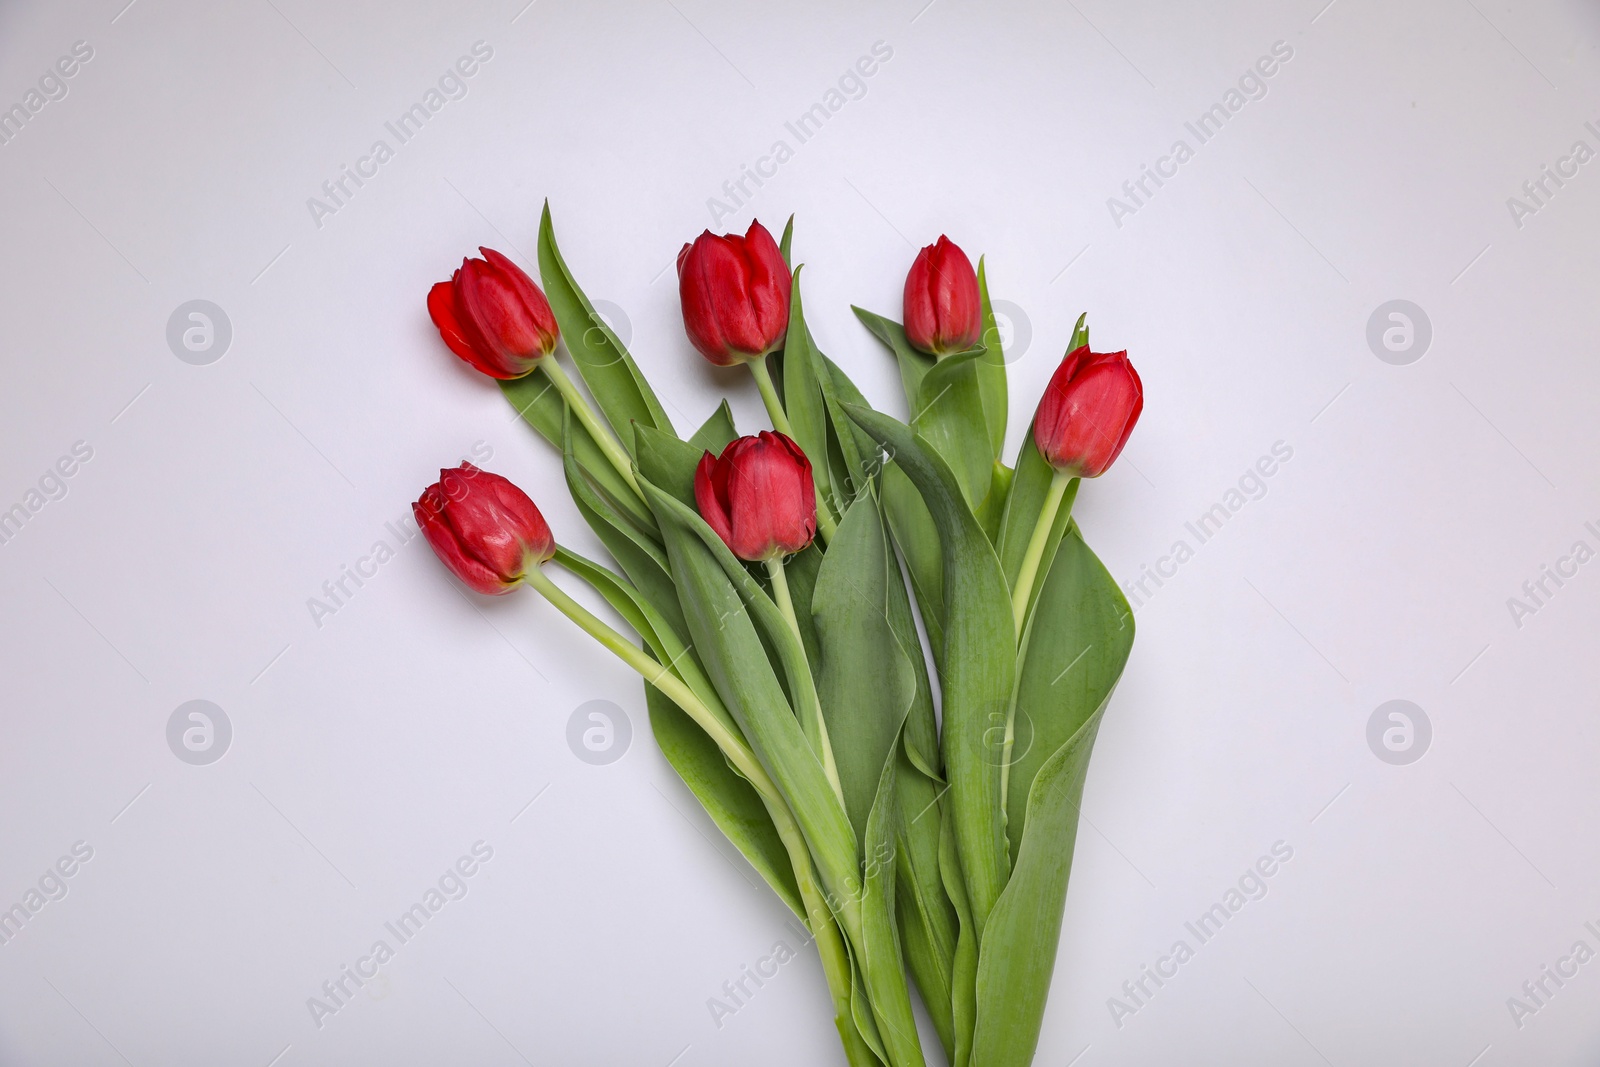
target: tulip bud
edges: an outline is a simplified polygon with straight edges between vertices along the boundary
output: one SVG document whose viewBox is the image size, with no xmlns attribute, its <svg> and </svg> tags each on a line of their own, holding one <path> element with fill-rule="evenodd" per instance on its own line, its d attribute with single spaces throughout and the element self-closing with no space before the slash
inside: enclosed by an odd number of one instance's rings
<svg viewBox="0 0 1600 1067">
<path fill-rule="evenodd" d="M 695 348 L 713 364 L 724 367 L 761 358 L 781 345 L 788 329 L 791 272 L 771 234 L 758 222 L 752 222 L 746 234 L 717 236 L 706 231 L 680 251 L 677 262 L 682 310 L 686 331 Z"/>
<path fill-rule="evenodd" d="M 492 249 L 480 248 L 485 259 L 466 259 L 449 281 L 434 284 L 427 298 L 429 314 L 451 351 L 485 374 L 498 379 L 515 379 L 526 375 L 555 348 L 559 330 L 548 301 L 536 284 L 510 260 Z"/>
<path fill-rule="evenodd" d="M 413 515 L 435 553 L 463 583 L 481 594 L 504 594 L 516 586 L 527 571 L 553 557 L 556 548 L 549 527 L 531 499 L 509 480 L 463 461 L 459 468 L 441 470 L 439 482 L 428 487 L 413 505 Z"/>
<path fill-rule="evenodd" d="M 1049 382 L 1039 404 L 1034 426 L 1035 444 L 1050 466 L 1080 477 L 1096 477 L 1108 469 L 1121 452 L 1142 411 L 1142 384 L 1125 351 L 1105 354 L 1091 353 L 1086 344 L 1067 354 Z"/>
<path fill-rule="evenodd" d="M 920 351 L 940 357 L 972 348 L 980 336 L 980 301 L 976 275 L 965 253 L 945 236 L 941 235 L 937 242 L 921 249 L 907 275 L 904 291 L 904 329 L 908 341 Z"/>
<path fill-rule="evenodd" d="M 764 561 L 800 551 L 812 542 L 816 532 L 817 508 L 811 465 L 802 450 L 786 435 L 766 430 L 757 435 L 738 438 L 727 445 L 720 456 L 704 453 L 693 478 L 695 498 L 702 517 L 739 558 L 749 561 Z"/>
</svg>

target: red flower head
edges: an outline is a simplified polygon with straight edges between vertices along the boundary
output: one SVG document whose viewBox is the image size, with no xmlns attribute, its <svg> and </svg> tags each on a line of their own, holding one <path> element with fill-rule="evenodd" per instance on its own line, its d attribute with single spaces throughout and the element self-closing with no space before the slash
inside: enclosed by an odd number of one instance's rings
<svg viewBox="0 0 1600 1067">
<path fill-rule="evenodd" d="M 435 283 L 427 297 L 429 314 L 451 351 L 481 372 L 498 379 L 515 379 L 526 375 L 554 349 L 559 331 L 548 301 L 536 284 L 510 260 L 490 248 L 479 248 L 485 259 L 466 259 L 448 282 Z"/>
<path fill-rule="evenodd" d="M 1039 404 L 1034 427 L 1035 444 L 1051 466 L 1081 477 L 1096 477 L 1110 467 L 1124 447 L 1142 411 L 1142 384 L 1125 351 L 1105 354 L 1091 353 L 1086 344 L 1067 354 L 1049 382 Z"/>
<path fill-rule="evenodd" d="M 706 451 L 697 468 L 694 481 L 695 498 L 702 517 L 737 556 L 748 561 L 766 560 L 800 551 L 812 542 L 816 531 L 816 502 L 811 465 L 802 450 L 786 435 L 765 430 L 758 435 L 742 437 L 730 442 L 719 457 Z"/>
<path fill-rule="evenodd" d="M 789 322 L 791 273 L 770 233 L 758 222 L 752 222 L 746 234 L 717 236 L 706 231 L 680 251 L 677 262 L 683 318 L 687 334 L 697 350 L 716 366 L 728 366 L 760 358 L 781 345 Z"/>
<path fill-rule="evenodd" d="M 439 482 L 426 488 L 413 507 L 414 517 L 436 554 L 463 583 L 481 594 L 504 594 L 516 586 L 527 570 L 553 557 L 556 548 L 549 527 L 532 500 L 510 481 L 464 461 L 458 468 L 441 470 Z"/>
<path fill-rule="evenodd" d="M 976 275 L 965 253 L 945 236 L 941 235 L 937 242 L 920 250 L 907 276 L 904 291 L 904 328 L 908 341 L 918 350 L 940 357 L 971 348 L 976 344 L 980 335 L 980 301 Z"/>
</svg>

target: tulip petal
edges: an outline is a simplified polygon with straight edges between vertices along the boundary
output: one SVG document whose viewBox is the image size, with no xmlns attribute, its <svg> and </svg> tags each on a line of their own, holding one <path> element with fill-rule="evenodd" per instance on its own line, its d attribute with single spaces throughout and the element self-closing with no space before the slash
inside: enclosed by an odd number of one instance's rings
<svg viewBox="0 0 1600 1067">
<path fill-rule="evenodd" d="M 463 326 L 457 307 L 453 280 L 434 284 L 429 290 L 427 304 L 430 317 L 451 351 L 477 369 L 486 373 L 492 372 L 470 342 Z"/>
<path fill-rule="evenodd" d="M 697 505 L 702 517 L 724 543 L 732 543 L 732 534 L 725 504 L 725 473 L 719 470 L 717 459 L 711 452 L 706 451 L 697 465 L 694 478 L 694 492 Z M 724 483 L 721 493 L 717 484 L 720 479 Z"/>
<path fill-rule="evenodd" d="M 515 378 L 531 372 L 537 360 L 548 352 L 547 339 L 553 348 L 553 336 L 541 333 L 536 317 L 537 310 L 524 303 L 521 283 L 532 284 L 515 266 L 508 263 L 514 274 L 508 274 L 484 260 L 467 260 L 463 265 L 457 285 L 457 301 L 463 323 L 469 326 L 478 346 L 495 369 L 486 372 L 498 378 Z M 548 316 L 548 306 L 540 295 L 539 302 Z"/>
<path fill-rule="evenodd" d="M 968 349 L 975 345 L 981 333 L 981 305 L 977 278 L 970 261 L 963 251 L 942 234 L 936 242 L 920 250 L 907 275 L 904 291 L 905 335 L 917 350 L 941 356 Z"/>
<path fill-rule="evenodd" d="M 457 578 L 474 591 L 488 595 L 498 595 L 509 591 L 513 586 L 503 582 L 497 574 L 478 560 L 466 553 L 459 542 L 453 529 L 444 517 L 443 511 L 445 500 L 437 485 L 427 487 L 420 500 L 413 504 L 413 514 L 426 539 L 438 557 Z"/>
<path fill-rule="evenodd" d="M 788 325 L 790 271 L 770 233 L 756 221 L 742 238 L 736 235 L 718 236 L 706 231 L 678 254 L 680 297 L 686 331 L 697 350 L 715 365 L 727 366 L 766 354 L 780 344 Z"/>
<path fill-rule="evenodd" d="M 1052 466 L 1086 477 L 1096 477 L 1110 467 L 1122 450 L 1142 410 L 1142 385 L 1125 352 L 1092 354 L 1085 345 L 1069 353 L 1053 375 L 1041 400 L 1035 424 L 1035 441 L 1041 453 Z"/>
</svg>

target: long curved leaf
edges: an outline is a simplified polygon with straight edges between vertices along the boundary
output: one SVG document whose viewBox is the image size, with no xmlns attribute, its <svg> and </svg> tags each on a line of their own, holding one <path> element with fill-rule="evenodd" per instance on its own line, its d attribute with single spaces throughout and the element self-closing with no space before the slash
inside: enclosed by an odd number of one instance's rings
<svg viewBox="0 0 1600 1067">
<path fill-rule="evenodd" d="M 1002 457 L 1005 440 L 1008 412 L 1008 393 L 1006 365 L 1000 337 L 987 286 L 985 257 L 980 257 L 977 271 L 982 331 L 980 342 L 984 349 L 984 355 L 976 365 L 979 388 L 989 438 L 992 460 L 999 461 Z"/>
<path fill-rule="evenodd" d="M 661 525 L 672 570 L 695 648 L 719 695 L 792 811 L 809 844 L 830 903 L 839 914 L 848 940 L 859 940 L 859 877 L 854 834 L 844 807 L 835 794 L 773 668 L 757 630 L 756 616 L 765 615 L 755 604 L 766 597 L 719 538 L 691 509 L 641 476 L 641 486 Z M 767 601 L 780 624 L 782 615 Z M 770 628 L 772 620 L 762 617 L 761 624 Z"/>
<path fill-rule="evenodd" d="M 670 434 L 675 432 L 662 406 L 625 347 L 594 308 L 573 277 L 556 243 L 548 200 L 541 214 L 537 251 L 544 291 L 561 331 L 563 342 L 606 420 L 626 446 L 630 443 L 629 423 L 636 422 Z"/>
<path fill-rule="evenodd" d="M 878 796 L 880 782 L 915 695 L 916 679 L 888 618 L 889 581 L 900 583 L 898 568 L 888 569 L 893 559 L 874 500 L 864 496 L 847 512 L 822 560 L 810 606 L 820 648 L 820 659 L 813 662 L 818 694 L 837 764 L 847 810 L 860 840 L 865 837 L 869 815 Z"/>
<path fill-rule="evenodd" d="M 827 457 L 827 414 L 820 381 L 819 355 L 805 321 L 800 283 L 802 267 L 793 271 L 789 323 L 782 357 L 783 405 L 797 444 L 812 461 L 812 470 L 816 489 L 821 499 L 837 511 L 836 499 Z"/>
<path fill-rule="evenodd" d="M 888 1060 L 893 1067 L 925 1067 L 905 973 L 899 933 L 895 921 L 895 887 L 897 866 L 894 857 L 900 819 L 896 785 L 900 746 L 898 731 L 890 741 L 866 826 L 863 857 L 862 942 L 861 965 L 878 1024 L 878 1032 Z"/>
<path fill-rule="evenodd" d="M 687 442 L 700 452 L 709 451 L 718 455 L 738 434 L 730 407 L 725 398 L 713 413 Z"/>
<path fill-rule="evenodd" d="M 1056 953 L 1079 818 L 1079 805 L 1093 741 L 1111 694 L 1129 656 L 1134 636 L 1132 615 L 1118 586 L 1073 526 L 1062 537 L 1028 625 L 1017 684 L 1018 748 L 1013 752 L 1007 831 L 1015 862 L 1007 887 L 996 905 L 982 941 L 977 980 L 978 1013 L 973 1062 L 989 1067 L 1027 1067 L 1036 1045 Z"/>
</svg>

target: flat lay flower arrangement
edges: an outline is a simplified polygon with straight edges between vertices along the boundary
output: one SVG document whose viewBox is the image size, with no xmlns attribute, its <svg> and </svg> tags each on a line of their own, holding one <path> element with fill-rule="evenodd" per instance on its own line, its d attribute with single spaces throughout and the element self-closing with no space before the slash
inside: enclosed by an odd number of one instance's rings
<svg viewBox="0 0 1600 1067">
<path fill-rule="evenodd" d="M 947 1062 L 958 1067 L 1008 1067 L 1032 1062 L 1054 967 L 1091 744 L 1133 644 L 1133 614 L 1071 515 L 1081 485 L 1113 464 L 1142 412 L 1142 385 L 1125 352 L 1093 353 L 1082 316 L 1013 463 L 1004 462 L 1008 378 L 984 271 L 944 236 L 918 253 L 906 276 L 901 322 L 857 307 L 854 314 L 896 364 L 904 393 L 903 419 L 876 410 L 806 329 L 801 268 L 789 263 L 793 219 L 778 241 L 758 221 L 743 236 L 702 233 L 677 258 L 687 340 L 712 364 L 750 368 L 772 426 L 741 437 L 726 401 L 687 438 L 672 426 L 638 364 L 589 302 L 562 258 L 546 205 L 537 242 L 541 287 L 501 254 L 485 248 L 427 294 L 427 308 L 449 350 L 497 382 L 521 417 L 559 451 L 569 493 L 611 560 L 590 561 L 558 543 L 536 505 L 510 481 L 467 464 L 443 471 L 413 507 L 434 552 L 465 585 L 484 595 L 529 586 L 643 678 L 652 731 L 662 753 L 720 829 L 810 930 L 830 989 L 837 1032 L 852 1066 L 927 1064 L 911 1003 L 914 982 Z"/>
</svg>

